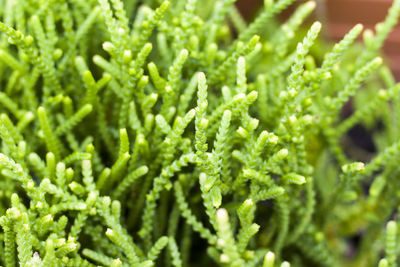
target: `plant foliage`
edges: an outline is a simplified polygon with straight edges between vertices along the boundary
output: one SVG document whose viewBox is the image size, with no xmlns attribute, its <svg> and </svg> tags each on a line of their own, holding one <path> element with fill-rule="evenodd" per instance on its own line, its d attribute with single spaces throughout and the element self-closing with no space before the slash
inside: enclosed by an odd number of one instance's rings
<svg viewBox="0 0 400 267">
<path fill-rule="evenodd" d="M 386 20 L 376 26 L 375 32 L 366 29 L 362 46 L 354 43 L 364 29 L 358 24 L 331 49 L 318 39 L 322 25 L 318 22 L 304 28 L 303 23 L 317 5 L 311 1 L 301 5 L 283 25 L 276 16 L 296 0 L 266 0 L 254 21 L 247 24 L 234 5 L 235 0 L 85 0 L 0 0 L 0 152 L 0 261 L 3 266 L 249 266 L 333 266 L 397 266 L 398 246 L 397 213 L 400 197 L 400 89 L 378 52 L 400 16 L 400 0 L 394 0 Z M 364 128 L 365 134 L 353 139 L 351 133 Z M 358 139 L 367 140 L 367 145 L 360 145 Z"/>
</svg>

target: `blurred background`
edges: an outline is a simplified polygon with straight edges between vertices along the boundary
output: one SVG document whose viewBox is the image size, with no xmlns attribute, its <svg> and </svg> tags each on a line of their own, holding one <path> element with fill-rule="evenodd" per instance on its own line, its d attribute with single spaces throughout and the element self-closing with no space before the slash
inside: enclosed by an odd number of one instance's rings
<svg viewBox="0 0 400 267">
<path fill-rule="evenodd" d="M 356 23 L 362 23 L 366 29 L 374 30 L 376 24 L 384 20 L 389 8 L 394 0 L 317 0 L 317 7 L 311 19 L 320 21 L 324 24 L 323 33 L 324 37 L 333 41 L 339 41 Z M 387 62 L 389 63 L 397 79 L 400 80 L 400 25 L 397 25 L 389 37 L 385 44 L 384 50 Z M 263 0 L 237 0 L 237 6 L 241 13 L 249 22 L 252 18 L 263 5 Z M 294 6 L 307 1 L 299 0 L 281 15 L 282 20 L 288 17 L 294 9 Z"/>
</svg>

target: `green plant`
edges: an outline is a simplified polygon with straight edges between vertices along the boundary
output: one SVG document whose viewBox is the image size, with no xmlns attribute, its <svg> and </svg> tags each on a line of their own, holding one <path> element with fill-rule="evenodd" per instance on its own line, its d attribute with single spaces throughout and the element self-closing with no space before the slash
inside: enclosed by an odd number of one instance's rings
<svg viewBox="0 0 400 267">
<path fill-rule="evenodd" d="M 0 261 L 5 266 L 201 266 L 210 265 L 233 266 L 303 266 L 377 266 L 396 266 L 398 250 L 397 212 L 400 196 L 399 166 L 400 144 L 400 88 L 379 56 L 383 42 L 400 17 L 400 1 L 395 0 L 386 20 L 376 27 L 376 33 L 365 31 L 363 48 L 353 44 L 364 28 L 357 24 L 331 51 L 317 39 L 322 25 L 316 21 L 303 37 L 299 28 L 315 7 L 315 2 L 304 3 L 282 26 L 274 17 L 296 0 L 267 0 L 254 21 L 247 25 L 233 5 L 236 0 L 170 0 L 125 1 L 117 0 L 56 1 L 0 0 L 0 83 L 0 134 L 1 138 L 0 171 Z M 375 149 L 370 155 L 361 147 L 354 146 L 347 132 L 357 125 L 369 130 L 367 136 L 374 139 Z M 346 119 L 340 114 L 346 105 L 353 106 L 353 111 Z"/>
</svg>

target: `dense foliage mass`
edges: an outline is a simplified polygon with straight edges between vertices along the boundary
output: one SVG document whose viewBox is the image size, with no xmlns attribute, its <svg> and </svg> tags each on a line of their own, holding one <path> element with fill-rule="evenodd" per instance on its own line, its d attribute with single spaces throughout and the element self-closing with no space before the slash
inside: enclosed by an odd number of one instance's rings
<svg viewBox="0 0 400 267">
<path fill-rule="evenodd" d="M 400 88 L 379 56 L 384 40 L 397 22 L 400 12 L 400 1 L 395 0 L 385 21 L 376 26 L 375 31 L 365 30 L 362 45 L 353 44 L 364 29 L 358 24 L 331 50 L 317 39 L 322 25 L 316 21 L 305 33 L 301 25 L 315 7 L 315 2 L 302 3 L 287 21 L 280 23 L 276 16 L 296 0 L 266 0 L 254 21 L 247 25 L 234 5 L 235 0 L 109 0 L 0 0 L 0 217 L 0 262 L 5 266 L 265 266 L 396 266 L 398 247 L 397 213 L 400 197 Z"/>
</svg>

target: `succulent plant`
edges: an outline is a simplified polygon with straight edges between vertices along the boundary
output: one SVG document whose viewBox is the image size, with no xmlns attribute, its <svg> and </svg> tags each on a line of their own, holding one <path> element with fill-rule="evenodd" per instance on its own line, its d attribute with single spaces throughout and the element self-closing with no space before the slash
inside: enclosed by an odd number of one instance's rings
<svg viewBox="0 0 400 267">
<path fill-rule="evenodd" d="M 289 19 L 282 23 L 279 14 L 296 0 L 266 0 L 253 21 L 248 23 L 241 17 L 232 0 L 85 0 L 0 0 L 0 138 L 0 261 L 3 266 L 271 266 L 361 266 L 396 266 L 398 250 L 397 212 L 400 198 L 400 88 L 379 53 L 384 41 L 397 22 L 400 14 L 400 1 L 395 0 L 385 21 L 377 25 L 375 31 L 367 30 L 362 43 L 353 44 L 364 28 L 358 24 L 332 48 L 319 38 L 322 23 L 316 22 L 309 27 L 305 21 L 317 4 L 312 1 L 300 5 Z M 373 149 L 357 145 L 358 138 L 367 138 Z M 357 128 L 366 129 L 355 140 L 350 133 Z M 351 110 L 343 117 L 344 109 Z"/>
</svg>

